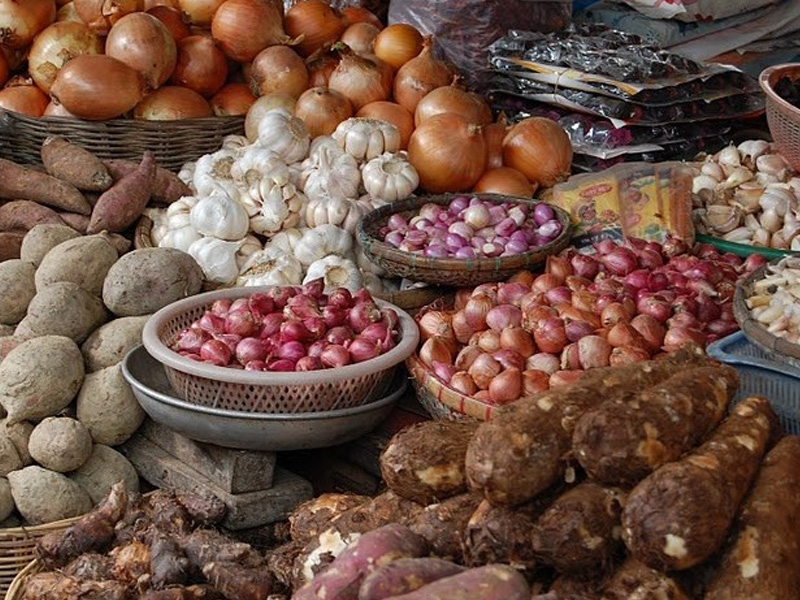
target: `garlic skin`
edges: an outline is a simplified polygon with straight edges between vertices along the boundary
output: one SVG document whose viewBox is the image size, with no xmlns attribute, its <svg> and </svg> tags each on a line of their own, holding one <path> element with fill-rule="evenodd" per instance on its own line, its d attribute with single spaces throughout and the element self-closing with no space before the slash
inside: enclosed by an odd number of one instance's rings
<svg viewBox="0 0 800 600">
<path fill-rule="evenodd" d="M 313 228 L 323 224 L 331 224 L 337 226 L 354 235 L 360 219 L 370 211 L 370 207 L 356 200 L 332 197 L 328 198 L 324 197 L 308 201 L 304 211 L 305 224 L 309 227 Z"/>
<path fill-rule="evenodd" d="M 233 198 L 238 198 L 239 190 L 232 179 L 231 169 L 238 156 L 238 152 L 227 149 L 221 149 L 213 153 L 202 156 L 197 160 L 192 180 L 192 188 L 197 196 L 202 197 L 207 196 L 216 191 L 223 191 Z"/>
<path fill-rule="evenodd" d="M 373 295 L 381 296 L 387 292 L 387 287 L 379 276 L 373 273 L 367 272 L 362 272 L 363 284 L 362 282 L 363 287 L 369 291 Z"/>
<path fill-rule="evenodd" d="M 302 162 L 299 181 L 301 189 L 310 200 L 330 198 L 335 199 L 343 199 L 357 197 L 362 178 L 357 161 L 349 154 L 345 153 L 339 148 L 334 148 L 327 145 L 318 148 L 314 155 Z"/>
<path fill-rule="evenodd" d="M 303 283 L 307 283 L 318 278 L 323 278 L 326 288 L 333 288 L 344 287 L 354 292 L 361 288 L 363 284 L 363 280 L 362 275 L 355 262 L 347 258 L 332 254 L 317 260 L 309 265 Z"/>
<path fill-rule="evenodd" d="M 246 149 L 250 144 L 250 143 L 246 137 L 242 135 L 231 134 L 224 137 L 220 148 L 234 151 Z"/>
<path fill-rule="evenodd" d="M 196 169 L 196 161 L 190 161 L 183 164 L 177 175 L 180 180 L 185 184 L 194 190 L 193 183 L 194 174 Z"/>
<path fill-rule="evenodd" d="M 294 257 L 306 266 L 328 255 L 333 254 L 344 257 L 349 257 L 353 247 L 353 236 L 345 230 L 332 224 L 323 224 L 306 230 L 301 238 L 294 247 Z"/>
<path fill-rule="evenodd" d="M 250 257 L 257 252 L 261 251 L 263 248 L 261 241 L 254 235 L 248 233 L 240 242 L 239 248 L 236 254 L 236 260 L 237 266 L 241 269 Z"/>
<path fill-rule="evenodd" d="M 200 201 L 196 196 L 185 196 L 180 198 L 176 201 L 169 205 L 166 211 L 166 224 L 168 229 L 175 229 L 191 224 L 191 211 L 195 205 Z"/>
<path fill-rule="evenodd" d="M 266 248 L 251 255 L 242 267 L 236 282 L 237 286 L 251 286 L 274 285 L 278 286 L 293 285 L 301 285 L 304 268 L 296 258 L 275 248 Z"/>
<path fill-rule="evenodd" d="M 288 111 L 278 107 L 265 113 L 258 127 L 258 145 L 271 150 L 278 154 L 287 164 L 303 160 L 308 152 L 311 139 L 303 120 L 294 116 Z"/>
<path fill-rule="evenodd" d="M 400 136 L 397 127 L 390 123 L 384 121 L 359 117 L 351 117 L 340 123 L 331 135 L 346 152 L 359 161 L 368 161 L 386 152 L 396 153 L 400 148 Z"/>
<path fill-rule="evenodd" d="M 737 167 L 741 165 L 741 156 L 737 148 L 731 144 L 726 147 L 713 156 L 715 161 L 724 167 Z"/>
<path fill-rule="evenodd" d="M 239 274 L 239 268 L 236 261 L 236 255 L 241 245 L 241 241 L 228 241 L 210 236 L 206 236 L 192 243 L 187 251 L 197 262 L 202 269 L 206 280 L 226 285 L 233 283 Z"/>
<path fill-rule="evenodd" d="M 276 249 L 282 252 L 293 255 L 297 244 L 301 240 L 304 233 L 307 229 L 290 228 L 279 232 L 270 238 L 270 239 L 265 245 L 265 249 Z"/>
<path fill-rule="evenodd" d="M 187 224 L 186 226 L 167 230 L 158 242 L 158 247 L 166 247 L 178 249 L 187 253 L 193 243 L 203 238 L 203 235 L 198 232 L 191 224 Z"/>
<path fill-rule="evenodd" d="M 232 165 L 230 171 L 233 181 L 241 188 L 248 191 L 246 193 L 252 197 L 253 193 L 253 187 L 258 185 L 262 178 L 278 171 L 288 180 L 288 166 L 276 152 L 264 147 L 253 145 L 245 148 Z"/>
<path fill-rule="evenodd" d="M 208 196 L 201 198 L 191 211 L 190 217 L 192 226 L 199 232 L 207 236 L 212 236 L 229 241 L 239 240 L 245 237 L 249 230 L 249 217 L 243 205 L 224 193 L 217 191 Z"/>
<path fill-rule="evenodd" d="M 258 196 L 254 199 L 252 195 L 244 202 L 249 214 L 254 206 L 257 211 L 250 216 L 250 227 L 255 233 L 267 236 L 272 235 L 282 230 L 297 227 L 301 222 L 301 212 L 307 200 L 304 194 L 296 189 L 285 176 L 275 176 L 271 174 L 262 178 L 258 184 L 257 189 Z"/>
<path fill-rule="evenodd" d="M 752 169 L 756 164 L 757 159 L 770 151 L 770 143 L 764 140 L 747 140 L 738 144 L 737 149 L 741 157 L 741 163 Z"/>
<path fill-rule="evenodd" d="M 419 177 L 415 168 L 408 162 L 406 153 L 387 153 L 370 160 L 362 167 L 362 176 L 364 188 L 371 197 L 378 198 L 390 202 L 407 198 L 416 190 L 419 184 Z"/>
<path fill-rule="evenodd" d="M 147 208 L 143 211 L 143 215 L 151 219 L 152 225 L 150 232 L 150 240 L 154 246 L 158 246 L 161 239 L 166 233 L 168 231 L 166 209 L 154 208 Z"/>
</svg>

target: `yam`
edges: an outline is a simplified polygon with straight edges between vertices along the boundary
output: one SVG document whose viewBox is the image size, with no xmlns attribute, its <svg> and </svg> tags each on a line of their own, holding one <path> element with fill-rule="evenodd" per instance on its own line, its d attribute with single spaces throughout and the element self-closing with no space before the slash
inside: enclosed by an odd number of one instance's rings
<svg viewBox="0 0 800 600">
<path fill-rule="evenodd" d="M 25 341 L 32 339 L 32 336 L 22 335 L 13 335 L 13 329 L 11 335 L 0 337 L 0 362 L 15 348 Z"/>
<path fill-rule="evenodd" d="M 112 580 L 102 581 L 80 581 L 74 577 L 57 572 L 46 572 L 31 575 L 26 581 L 22 600 L 61 600 L 70 599 L 91 600 L 127 600 L 129 596 L 127 587 L 124 583 Z"/>
<path fill-rule="evenodd" d="M 23 468 L 24 464 L 16 448 L 11 440 L 5 436 L 0 436 L 0 476 L 6 477 L 11 472 Z"/>
<path fill-rule="evenodd" d="M 150 580 L 152 588 L 159 589 L 173 585 L 183 585 L 189 580 L 189 562 L 176 540 L 162 532 L 153 531 L 148 541 L 150 545 Z"/>
<path fill-rule="evenodd" d="M 224 597 L 239 600 L 267 600 L 274 586 L 274 581 L 269 571 L 261 567 L 248 567 L 232 562 L 211 562 L 204 565 L 202 573 L 213 587 L 221 592 Z"/>
<path fill-rule="evenodd" d="M 600 600 L 602 592 L 603 580 L 570 578 L 565 576 L 559 576 L 552 584 L 547 595 L 539 597 L 535 597 L 531 600 Z"/>
<path fill-rule="evenodd" d="M 85 463 L 88 459 L 92 452 L 92 438 L 88 430 L 77 420 L 67 417 L 48 417 L 36 425 L 30 437 L 29 450 L 31 457 L 42 466 L 51 470 L 63 473 L 75 470 Z"/>
<path fill-rule="evenodd" d="M 165 204 L 170 204 L 185 196 L 189 196 L 194 195 L 192 191 L 178 176 L 167 169 L 160 167 L 156 167 L 155 175 L 151 197 L 153 202 Z M 105 160 L 104 163 L 115 181 L 119 181 L 120 179 L 136 170 L 139 166 L 136 162 L 118 159 Z"/>
<path fill-rule="evenodd" d="M 174 587 L 163 590 L 154 591 L 150 591 L 145 594 L 141 595 L 139 600 L 224 600 L 224 596 L 214 588 L 208 585 L 202 584 L 183 587 Z M 281 600 L 278 597 L 274 600 Z"/>
<path fill-rule="evenodd" d="M 18 510 L 30 524 L 43 524 L 81 515 L 91 510 L 93 503 L 87 492 L 79 485 L 62 474 L 38 466 L 32 465 L 8 474 L 13 499 Z"/>
<path fill-rule="evenodd" d="M 84 378 L 84 367 L 82 355 L 75 342 L 65 336 L 52 336 L 48 335 L 31 339 L 24 342 L 12 350 L 0 364 L 0 402 L 8 414 L 7 424 L 12 424 L 29 419 L 42 419 L 56 414 L 70 404 L 80 389 Z"/>
<path fill-rule="evenodd" d="M 518 572 L 511 567 L 499 564 L 491 564 L 467 570 L 462 573 L 435 581 L 406 594 L 393 597 L 392 600 L 489 600 L 494 599 L 501 600 L 530 600 L 531 592 L 526 579 Z"/>
<path fill-rule="evenodd" d="M 484 499 L 478 506 L 467 522 L 464 535 L 464 562 L 470 566 L 479 566 L 484 564 L 499 563 L 508 564 L 519 570 L 531 570 L 538 564 L 533 551 L 531 535 L 533 531 L 534 519 L 530 512 L 526 512 L 521 509 L 503 506 L 493 506 Z"/>
<path fill-rule="evenodd" d="M 298 506 L 288 517 L 292 541 L 305 543 L 318 535 L 330 526 L 331 520 L 346 511 L 361 505 L 371 499 L 366 496 L 344 493 L 326 493 L 307 501 Z"/>
<path fill-rule="evenodd" d="M 129 350 L 142 343 L 142 330 L 150 315 L 116 318 L 102 325 L 91 334 L 81 346 L 81 350 L 85 361 L 87 372 L 94 372 L 120 363 Z"/>
<path fill-rule="evenodd" d="M 267 566 L 275 579 L 280 585 L 289 590 L 294 588 L 296 582 L 301 582 L 300 586 L 307 581 L 296 571 L 296 567 L 299 563 L 298 558 L 301 554 L 304 548 L 305 544 L 297 541 L 290 541 L 279 546 L 269 551 L 266 556 Z"/>
<path fill-rule="evenodd" d="M 22 259 L 32 263 L 38 267 L 45 255 L 54 247 L 65 241 L 79 237 L 79 232 L 65 224 L 41 224 L 35 226 L 28 231 L 23 238 L 20 253 Z"/>
<path fill-rule="evenodd" d="M 15 325 L 24 318 L 30 302 L 35 295 L 35 267 L 32 263 L 19 259 L 10 259 L 0 263 L 0 324 Z"/>
<path fill-rule="evenodd" d="M 86 233 L 99 233 L 100 231 L 117 232 L 123 231 L 135 223 L 146 207 L 151 195 L 154 183 L 156 164 L 154 156 L 151 152 L 146 151 L 138 168 L 118 181 L 99 197 L 91 212 L 91 219 Z"/>
<path fill-rule="evenodd" d="M 0 231 L 0 262 L 11 259 L 20 258 L 22 243 L 26 234 L 26 231 Z"/>
<path fill-rule="evenodd" d="M 440 558 L 463 564 L 466 529 L 469 521 L 481 501 L 481 497 L 475 494 L 466 493 L 449 498 L 437 504 L 427 506 L 416 518 L 409 523 L 409 527 L 428 541 L 431 548 L 431 554 Z"/>
<path fill-rule="evenodd" d="M 11 491 L 10 483 L 6 477 L 0 477 L 0 522 L 4 521 L 10 517 L 15 510 L 15 506 Z"/>
<path fill-rule="evenodd" d="M 33 201 L 54 208 L 86 215 L 91 214 L 91 207 L 79 190 L 67 182 L 42 172 L 29 168 L 24 167 L 8 160 L 0 159 L 0 198 L 7 198 Z"/>
<path fill-rule="evenodd" d="M 38 291 L 29 304 L 27 313 L 15 330 L 15 335 L 46 336 L 54 335 L 67 337 L 80 344 L 96 329 L 107 320 L 108 312 L 100 299 L 85 290 L 75 283 L 66 281 L 51 284 Z"/>
<path fill-rule="evenodd" d="M 419 558 L 401 558 L 377 569 L 366 577 L 359 588 L 358 600 L 382 600 L 411 592 L 429 583 L 464 572 L 466 568 L 452 562 L 433 557 L 421 557 Z"/>
<path fill-rule="evenodd" d="M 0 231 L 11 231 L 18 230 L 28 231 L 35 226 L 41 224 L 65 224 L 57 212 L 50 208 L 33 201 L 27 200 L 14 200 L 0 204 Z"/>
<path fill-rule="evenodd" d="M 766 456 L 737 520 L 734 533 L 709 584 L 705 596 L 706 600 L 726 600 L 734 598 L 747 598 L 751 600 L 795 600 L 800 589 L 800 496 L 800 437 L 788 436 L 782 439 Z"/>
<path fill-rule="evenodd" d="M 33 460 L 28 450 L 29 440 L 34 428 L 34 424 L 27 421 L 21 421 L 17 423 L 9 423 L 7 419 L 0 421 L 0 437 L 7 437 L 15 447 L 24 467 L 32 464 Z"/>
<path fill-rule="evenodd" d="M 573 431 L 577 420 L 590 409 L 611 398 L 630 399 L 642 389 L 657 384 L 690 365 L 703 360 L 694 348 L 686 348 L 662 360 L 650 361 L 610 368 L 600 368 L 586 371 L 578 381 L 531 397 L 521 399 L 496 411 L 491 420 L 480 425 L 469 444 L 466 457 L 466 469 L 470 488 L 482 494 L 492 503 L 510 505 L 521 504 L 549 488 L 564 475 L 565 467 L 562 457 L 570 450 Z"/>
<path fill-rule="evenodd" d="M 537 520 L 532 532 L 532 548 L 536 556 L 545 564 L 564 574 L 578 576 L 609 571 L 616 557 L 622 549 L 620 518 L 626 493 L 621 490 L 586 481 L 566 492 L 554 501 Z"/>
<path fill-rule="evenodd" d="M 173 248 L 141 248 L 124 255 L 110 268 L 104 283 L 102 297 L 106 306 L 117 316 L 138 316 L 150 314 L 171 303 L 188 296 L 196 294 L 201 290 L 203 282 L 203 273 L 201 268 L 189 254 Z"/>
<path fill-rule="evenodd" d="M 739 507 L 757 472 L 769 440 L 777 425 L 777 419 L 768 401 L 760 397 L 750 397 L 737 404 L 731 414 L 717 429 L 704 444 L 679 460 L 665 465 L 643 480 L 631 491 L 622 514 L 623 539 L 632 556 L 652 568 L 663 570 L 684 570 L 703 562 L 721 547 L 737 513 Z"/>
<path fill-rule="evenodd" d="M 113 180 L 103 162 L 89 151 L 58 136 L 48 136 L 42 143 L 40 152 L 43 164 L 47 173 L 72 185 L 78 189 L 84 191 L 103 192 L 112 186 Z"/>
<path fill-rule="evenodd" d="M 79 580 L 86 581 L 101 581 L 113 579 L 113 569 L 114 561 L 110 556 L 93 552 L 89 552 L 79 556 L 64 567 L 60 572 L 68 576 L 74 577 Z"/>
<path fill-rule="evenodd" d="M 660 571 L 651 568 L 632 558 L 628 558 L 619 568 L 603 588 L 601 600 L 691 600 L 676 581 Z"/>
<path fill-rule="evenodd" d="M 86 490 L 93 503 L 97 504 L 107 496 L 117 482 L 124 482 L 126 490 L 130 492 L 139 492 L 139 478 L 135 468 L 122 454 L 110 447 L 100 444 L 95 444 L 90 456 L 80 468 L 70 474 L 70 478 Z"/>
<path fill-rule="evenodd" d="M 131 387 L 122 375 L 122 365 L 118 364 L 87 374 L 76 400 L 77 418 L 87 429 L 96 443 L 111 446 L 116 446 L 129 439 L 144 421 L 145 413 L 134 395 Z"/>
<path fill-rule="evenodd" d="M 102 292 L 103 282 L 110 268 L 118 259 L 118 253 L 104 235 L 89 235 L 67 240 L 51 249 L 42 260 L 35 273 L 36 290 L 40 291 L 54 283 L 67 281 L 75 283 L 90 294 L 99 297 Z"/>
<path fill-rule="evenodd" d="M 410 426 L 394 435 L 382 453 L 380 459 L 381 474 L 388 487 L 400 496 L 424 505 L 430 504 L 467 491 L 465 467 L 465 457 L 468 444 L 477 429 L 477 423 L 465 421 L 427 421 Z"/>
</svg>

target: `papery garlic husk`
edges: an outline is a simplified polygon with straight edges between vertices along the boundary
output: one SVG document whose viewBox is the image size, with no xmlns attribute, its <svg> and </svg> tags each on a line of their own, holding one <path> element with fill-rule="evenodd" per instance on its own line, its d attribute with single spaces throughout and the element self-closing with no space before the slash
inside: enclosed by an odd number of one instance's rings
<svg viewBox="0 0 800 600">
<path fill-rule="evenodd" d="M 770 184 L 776 183 L 780 183 L 780 180 L 777 176 L 757 171 L 756 173 L 755 180 L 760 186 L 765 187 Z"/>
<path fill-rule="evenodd" d="M 747 227 L 739 227 L 724 235 L 723 239 L 727 241 L 739 243 L 749 243 L 753 235 L 753 231 Z"/>
<path fill-rule="evenodd" d="M 722 166 L 733 166 L 733 167 L 741 165 L 741 156 L 736 147 L 731 144 L 724 148 L 714 155 L 714 160 Z"/>
<path fill-rule="evenodd" d="M 762 186 L 753 181 L 748 181 L 743 183 L 735 189 L 732 202 L 745 213 L 752 213 L 760 210 L 760 206 L 759 202 L 764 190 Z"/>
<path fill-rule="evenodd" d="M 386 293 L 387 290 L 381 277 L 373 273 L 362 271 L 363 287 L 369 291 L 374 296 L 380 296 Z"/>
<path fill-rule="evenodd" d="M 759 217 L 759 222 L 763 228 L 772 234 L 783 228 L 783 220 L 779 214 L 773 209 L 769 209 L 762 212 Z"/>
<path fill-rule="evenodd" d="M 762 155 L 770 151 L 770 143 L 764 140 L 755 139 L 753 140 L 747 140 L 738 144 L 737 149 L 741 157 L 742 163 L 752 169 L 755 165 L 757 159 Z"/>
<path fill-rule="evenodd" d="M 355 197 L 358 193 L 361 182 L 361 174 L 357 160 L 338 147 L 333 147 L 328 144 L 317 149 L 315 154 L 303 161 L 300 182 L 301 189 L 310 200 L 329 198 L 335 198 L 342 199 Z"/>
<path fill-rule="evenodd" d="M 752 232 L 754 232 L 761 227 L 760 223 L 757 217 L 753 214 L 748 214 L 744 216 L 743 225 L 748 228 Z"/>
<path fill-rule="evenodd" d="M 166 211 L 167 229 L 175 229 L 187 226 L 191 223 L 191 211 L 195 205 L 200 201 L 196 196 L 183 196 L 168 206 Z"/>
<path fill-rule="evenodd" d="M 145 216 L 151 220 L 152 224 L 150 231 L 150 238 L 151 242 L 154 246 L 158 246 L 160 240 L 169 229 L 167 222 L 167 213 L 166 209 L 160 208 L 146 208 L 143 212 L 143 216 Z"/>
<path fill-rule="evenodd" d="M 363 287 L 363 277 L 354 261 L 337 255 L 328 255 L 316 261 L 310 265 L 304 278 L 303 283 L 307 283 L 319 278 L 323 278 L 326 289 L 334 289 L 340 287 L 344 287 L 354 292 Z"/>
<path fill-rule="evenodd" d="M 249 217 L 241 203 L 222 192 L 216 191 L 213 193 L 200 199 L 191 211 L 191 224 L 202 234 L 230 241 L 241 240 L 249 231 Z"/>
<path fill-rule="evenodd" d="M 298 243 L 307 229 L 289 228 L 277 233 L 271 237 L 265 245 L 265 249 L 275 249 L 290 254 L 294 254 L 295 248 Z"/>
<path fill-rule="evenodd" d="M 168 229 L 161 238 L 158 243 L 158 247 L 165 247 L 174 248 L 182 251 L 186 253 L 193 243 L 203 238 L 203 235 L 198 232 L 190 223 L 182 227 Z"/>
<path fill-rule="evenodd" d="M 719 233 L 727 233 L 735 229 L 740 225 L 742 217 L 741 212 L 733 206 L 712 205 L 707 207 L 705 221 L 712 232 Z"/>
<path fill-rule="evenodd" d="M 301 238 L 294 247 L 294 255 L 302 264 L 307 266 L 329 254 L 335 254 L 341 256 L 347 256 L 352 253 L 353 243 L 353 236 L 345 230 L 332 224 L 323 224 L 306 230 Z"/>
<path fill-rule="evenodd" d="M 777 249 L 788 249 L 789 243 L 784 234 L 782 229 L 773 233 L 770 239 L 770 247 Z"/>
<path fill-rule="evenodd" d="M 307 201 L 306 197 L 289 182 L 282 183 L 283 179 L 277 180 L 265 176 L 258 184 L 258 192 L 259 196 L 257 200 L 250 199 L 259 209 L 257 213 L 250 217 L 250 227 L 255 233 L 267 236 L 274 234 L 283 229 L 288 229 L 296 227 L 301 224 L 301 211 Z"/>
<path fill-rule="evenodd" d="M 236 282 L 240 286 L 251 286 L 274 285 L 280 286 L 301 284 L 303 275 L 303 267 L 296 258 L 275 248 L 267 248 L 251 255 L 242 268 Z"/>
<path fill-rule="evenodd" d="M 419 184 L 419 177 L 415 167 L 408 161 L 406 152 L 399 152 L 395 153 L 385 153 L 367 162 L 362 168 L 362 176 L 364 189 L 372 197 L 384 199 L 391 202 L 407 198 L 415 191 Z"/>
<path fill-rule="evenodd" d="M 261 251 L 263 248 L 262 242 L 254 234 L 249 234 L 240 241 L 240 246 L 236 254 L 236 262 L 240 270 L 250 257 L 257 252 Z"/>
<path fill-rule="evenodd" d="M 234 182 L 248 190 L 248 195 L 252 195 L 252 187 L 257 186 L 263 177 L 270 176 L 277 180 L 289 181 L 289 171 L 288 167 L 281 157 L 274 151 L 264 147 L 253 145 L 245 148 L 231 166 L 230 172 Z"/>
<path fill-rule="evenodd" d="M 245 136 L 236 134 L 231 134 L 224 137 L 222 141 L 221 148 L 229 150 L 242 150 L 250 146 L 250 143 Z"/>
<path fill-rule="evenodd" d="M 193 243 L 187 251 L 196 261 L 203 271 L 205 277 L 208 281 L 226 285 L 233 283 L 239 274 L 239 268 L 236 261 L 236 254 L 240 246 L 241 241 L 228 241 L 210 236 L 206 236 Z"/>
<path fill-rule="evenodd" d="M 237 198 L 239 193 L 238 189 L 234 184 L 231 173 L 231 169 L 240 152 L 228 149 L 221 149 L 213 153 L 202 156 L 196 162 L 192 182 L 196 195 L 202 197 L 210 195 L 214 190 L 223 190 L 233 198 Z"/>
<path fill-rule="evenodd" d="M 765 247 L 769 247 L 771 237 L 771 233 L 767 229 L 763 228 L 760 228 L 753 232 L 752 241 L 753 245 Z"/>
<path fill-rule="evenodd" d="M 307 156 L 311 139 L 303 120 L 284 109 L 276 108 L 265 113 L 258 125 L 258 139 L 257 144 L 274 151 L 288 164 L 302 160 Z"/>
<path fill-rule="evenodd" d="M 712 160 L 709 159 L 701 165 L 701 174 L 705 175 L 712 178 L 718 183 L 725 179 L 725 175 L 720 165 Z"/>
<path fill-rule="evenodd" d="M 736 166 L 731 169 L 725 180 L 719 183 L 716 188 L 718 190 L 725 190 L 734 188 L 749 180 L 753 179 L 754 173 L 748 168 L 740 166 Z"/>
<path fill-rule="evenodd" d="M 714 191 L 720 183 L 720 181 L 709 175 L 705 174 L 701 174 L 693 177 L 692 188 L 692 192 L 697 194 L 702 190 L 706 189 Z"/>
<path fill-rule="evenodd" d="M 800 251 L 800 236 L 795 236 L 792 240 L 790 244 L 790 249 L 793 251 Z"/>
<path fill-rule="evenodd" d="M 786 181 L 786 184 L 790 190 L 791 190 L 795 197 L 800 198 L 800 177 L 792 177 Z"/>
<path fill-rule="evenodd" d="M 196 191 L 193 186 L 193 180 L 196 167 L 196 161 L 190 161 L 183 164 L 177 175 L 180 180 L 189 187 L 196 193 Z"/>
<path fill-rule="evenodd" d="M 756 161 L 756 166 L 758 171 L 776 176 L 779 180 L 783 181 L 789 177 L 793 172 L 792 168 L 786 161 L 782 155 L 776 153 L 772 154 L 766 154 L 759 157 Z"/>
<path fill-rule="evenodd" d="M 371 210 L 369 205 L 363 204 L 357 200 L 347 198 L 323 197 L 315 199 L 310 199 L 306 204 L 303 212 L 305 223 L 308 227 L 314 227 L 328 223 L 342 228 L 354 235 L 360 219 Z"/>
<path fill-rule="evenodd" d="M 763 212 L 769 210 L 776 212 L 780 216 L 784 216 L 792 207 L 792 197 L 790 193 L 782 193 L 785 191 L 767 188 L 759 199 L 759 205 Z"/>
</svg>

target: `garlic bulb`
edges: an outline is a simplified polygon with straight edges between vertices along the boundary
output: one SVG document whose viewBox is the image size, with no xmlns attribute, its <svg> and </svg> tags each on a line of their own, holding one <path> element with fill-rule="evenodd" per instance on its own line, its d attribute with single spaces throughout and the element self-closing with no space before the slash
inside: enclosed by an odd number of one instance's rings
<svg viewBox="0 0 800 600">
<path fill-rule="evenodd" d="M 346 153 L 340 144 L 332 136 L 322 135 L 312 139 L 309 149 L 308 158 L 316 159 L 319 153 L 324 152 L 328 154 L 338 155 Z"/>
<path fill-rule="evenodd" d="M 238 197 L 239 191 L 232 178 L 231 169 L 238 156 L 238 152 L 228 149 L 222 149 L 210 154 L 204 155 L 197 160 L 192 181 L 192 186 L 198 196 L 206 196 L 217 190 L 224 191 L 233 198 Z"/>
<path fill-rule="evenodd" d="M 278 108 L 266 112 L 258 125 L 258 139 L 257 144 L 274 151 L 288 164 L 304 159 L 307 155 L 310 143 L 310 136 L 302 119 L 294 116 L 286 110 Z"/>
<path fill-rule="evenodd" d="M 233 283 L 239 274 L 239 268 L 236 261 L 236 254 L 241 246 L 241 241 L 228 241 L 210 236 L 202 238 L 191 244 L 187 251 L 197 262 L 202 269 L 205 277 L 209 281 L 226 285 Z"/>
<path fill-rule="evenodd" d="M 328 198 L 324 197 L 311 200 L 305 205 L 304 216 L 306 225 L 313 228 L 326 223 L 338 226 L 352 234 L 355 234 L 357 226 L 361 218 L 370 211 L 370 207 L 356 200 L 332 197 Z"/>
<path fill-rule="evenodd" d="M 303 282 L 306 283 L 315 279 L 323 278 L 326 288 L 331 288 L 344 287 L 354 292 L 361 288 L 363 281 L 361 273 L 354 261 L 337 255 L 328 255 L 310 264 Z"/>
<path fill-rule="evenodd" d="M 361 175 L 357 161 L 350 155 L 341 151 L 341 149 L 323 146 L 301 164 L 302 169 L 299 180 L 301 188 L 307 197 L 312 200 L 326 198 L 344 199 L 357 196 L 361 182 Z"/>
<path fill-rule="evenodd" d="M 345 230 L 332 224 L 323 224 L 306 230 L 300 240 L 295 244 L 294 255 L 302 264 L 307 266 L 329 254 L 347 257 L 351 253 L 353 246 L 353 236 Z"/>
<path fill-rule="evenodd" d="M 400 136 L 397 127 L 385 121 L 358 117 L 351 117 L 340 123 L 333 132 L 332 136 L 347 153 L 351 155 L 359 161 L 370 160 L 386 152 L 397 152 L 400 147 Z"/>
<path fill-rule="evenodd" d="M 166 211 L 166 225 L 168 229 L 175 229 L 187 226 L 191 221 L 191 210 L 200 200 L 194 196 L 185 196 L 180 198 L 176 201 L 169 205 Z"/>
<path fill-rule="evenodd" d="M 160 240 L 168 230 L 166 209 L 154 208 L 146 208 L 142 214 L 151 220 L 152 224 L 150 232 L 150 240 L 154 246 L 158 246 Z"/>
<path fill-rule="evenodd" d="M 206 197 L 200 199 L 191 211 L 191 224 L 203 235 L 211 236 L 230 241 L 241 240 L 249 231 L 249 217 L 243 205 L 224 193 L 217 191 Z"/>
<path fill-rule="evenodd" d="M 241 269 L 250 257 L 257 252 L 263 249 L 261 241 L 254 235 L 248 234 L 240 241 L 240 245 L 236 255 L 236 261 L 239 268 Z"/>
<path fill-rule="evenodd" d="M 244 203 L 250 218 L 250 227 L 255 233 L 269 236 L 283 229 L 293 228 L 299 225 L 301 221 L 301 211 L 306 202 L 305 196 L 292 185 L 285 174 L 274 176 L 270 174 L 261 179 L 257 186 L 257 197 L 250 196 Z"/>
<path fill-rule="evenodd" d="M 305 229 L 290 228 L 279 232 L 271 237 L 265 246 L 266 249 L 277 249 L 288 254 L 294 254 L 295 247 L 302 238 Z"/>
<path fill-rule="evenodd" d="M 362 176 L 364 188 L 370 196 L 391 202 L 409 197 L 419 185 L 419 177 L 415 168 L 408 162 L 406 153 L 402 152 L 397 154 L 385 153 L 367 162 L 362 169 Z"/>
<path fill-rule="evenodd" d="M 288 179 L 288 167 L 278 154 L 272 150 L 258 145 L 253 145 L 245 148 L 231 167 L 231 175 L 234 181 L 243 188 L 251 189 L 255 185 L 265 176 L 280 171 Z"/>
<path fill-rule="evenodd" d="M 158 243 L 158 247 L 165 247 L 174 248 L 182 251 L 187 252 L 193 243 L 204 237 L 190 224 L 184 225 L 186 226 L 170 229 L 168 229 L 160 239 Z"/>
<path fill-rule="evenodd" d="M 193 185 L 193 180 L 196 167 L 196 161 L 190 161 L 183 164 L 177 175 L 180 180 L 194 190 Z"/>
<path fill-rule="evenodd" d="M 223 137 L 221 148 L 235 151 L 244 149 L 250 145 L 250 144 L 246 137 L 242 135 L 232 134 Z"/>
<path fill-rule="evenodd" d="M 289 285 L 300 285 L 303 277 L 303 267 L 298 260 L 291 255 L 287 254 L 276 248 L 266 248 L 251 255 L 242 268 L 236 282 L 238 286 L 251 286 L 274 285 L 280 286 Z"/>
</svg>

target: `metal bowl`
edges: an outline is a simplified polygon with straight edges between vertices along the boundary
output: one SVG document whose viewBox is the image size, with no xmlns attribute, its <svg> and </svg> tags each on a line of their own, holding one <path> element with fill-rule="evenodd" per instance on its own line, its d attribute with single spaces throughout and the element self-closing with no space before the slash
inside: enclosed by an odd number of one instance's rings
<svg viewBox="0 0 800 600">
<path fill-rule="evenodd" d="M 190 403 L 176 397 L 168 381 L 163 365 L 153 358 L 141 344 L 127 353 L 122 364 L 123 375 L 132 387 L 134 394 L 145 411 L 152 419 L 191 439 L 230 448 L 264 451 L 286 451 L 327 447 L 350 441 L 374 429 L 390 412 L 407 387 L 407 378 L 401 370 L 394 378 L 385 397 L 364 405 L 351 408 L 307 413 L 262 413 L 244 412 L 213 408 Z"/>
</svg>

